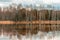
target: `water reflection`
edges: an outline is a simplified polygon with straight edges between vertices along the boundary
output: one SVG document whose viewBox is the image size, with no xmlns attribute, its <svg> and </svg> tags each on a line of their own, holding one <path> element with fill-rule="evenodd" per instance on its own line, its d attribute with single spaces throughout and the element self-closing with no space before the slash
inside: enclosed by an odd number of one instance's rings
<svg viewBox="0 0 60 40">
<path fill-rule="evenodd" d="M 44 32 L 40 31 L 36 34 L 31 35 L 30 33 L 27 35 L 19 35 L 19 36 L 18 38 L 18 34 L 13 35 L 13 33 L 11 34 L 9 34 L 5 32 L 2 30 L 1 31 L 0 40 L 60 40 L 60 31 L 51 31 L 47 33 L 48 32 Z"/>
<path fill-rule="evenodd" d="M 18 40 L 17 34 L 15 35 L 12 34 L 14 33 L 10 34 L 12 33 L 8 34 L 6 31 L 5 33 L 3 29 L 2 28 L 0 36 L 0 40 Z"/>
</svg>

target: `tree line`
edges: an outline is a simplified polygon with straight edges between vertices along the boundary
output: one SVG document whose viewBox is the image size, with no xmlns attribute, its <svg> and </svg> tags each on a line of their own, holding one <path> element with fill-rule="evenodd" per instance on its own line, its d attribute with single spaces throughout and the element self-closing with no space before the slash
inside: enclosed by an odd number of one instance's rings
<svg viewBox="0 0 60 40">
<path fill-rule="evenodd" d="M 42 20 L 60 20 L 60 10 L 55 10 L 57 11 L 44 9 L 43 10 L 39 10 L 30 8 L 32 10 L 30 10 L 27 8 L 21 8 L 21 5 L 17 6 L 17 8 L 10 6 L 8 9 L 8 7 L 4 9 L 3 7 L 3 12 L 0 7 L 0 20 L 4 20 L 17 21 L 29 21 Z"/>
</svg>

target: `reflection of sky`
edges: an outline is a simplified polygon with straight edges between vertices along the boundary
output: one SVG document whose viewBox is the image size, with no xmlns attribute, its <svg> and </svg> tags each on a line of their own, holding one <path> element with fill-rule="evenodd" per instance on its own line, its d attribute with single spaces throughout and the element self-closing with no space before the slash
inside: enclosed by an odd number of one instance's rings
<svg viewBox="0 0 60 40">
<path fill-rule="evenodd" d="M 1 37 L 0 35 L 0 40 L 9 40 L 9 38 L 10 37 L 6 36 Z"/>
<path fill-rule="evenodd" d="M 9 40 L 9 38 L 0 38 L 0 40 Z"/>
</svg>

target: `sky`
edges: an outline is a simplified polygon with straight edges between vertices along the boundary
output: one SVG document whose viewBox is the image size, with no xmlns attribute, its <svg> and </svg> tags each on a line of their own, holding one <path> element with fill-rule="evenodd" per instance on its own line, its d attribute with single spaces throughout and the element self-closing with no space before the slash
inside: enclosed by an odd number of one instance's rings
<svg viewBox="0 0 60 40">
<path fill-rule="evenodd" d="M 10 3 L 14 2 L 15 3 L 42 3 L 42 2 L 47 4 L 56 3 L 60 3 L 60 0 L 0 0 L 0 4 L 3 3 L 3 4 L 6 3 Z"/>
<path fill-rule="evenodd" d="M 60 4 L 60 0 L 0 0 L 0 5 L 1 7 L 6 6 L 7 6 L 12 3 L 13 3 L 20 4 L 18 3 L 27 4 L 51 4 L 55 3 L 56 4 Z"/>
<path fill-rule="evenodd" d="M 56 3 L 60 3 L 60 0 L 43 0 L 44 3 L 51 4 Z"/>
<path fill-rule="evenodd" d="M 0 2 L 11 2 L 13 0 L 0 0 Z"/>
</svg>

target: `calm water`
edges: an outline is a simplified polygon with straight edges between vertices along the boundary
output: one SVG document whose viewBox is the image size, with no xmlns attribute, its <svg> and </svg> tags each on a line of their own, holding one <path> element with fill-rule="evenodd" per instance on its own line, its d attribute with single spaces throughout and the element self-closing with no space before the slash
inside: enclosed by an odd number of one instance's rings
<svg viewBox="0 0 60 40">
<path fill-rule="evenodd" d="M 20 35 L 19 39 L 18 39 L 17 35 L 13 36 L 12 34 L 11 38 L 8 34 L 8 36 L 6 35 L 2 35 L 1 33 L 0 40 L 59 40 L 60 40 L 60 31 L 59 31 L 47 32 L 49 33 L 39 31 L 37 34 L 31 35 L 24 35 L 26 36 Z"/>
</svg>

